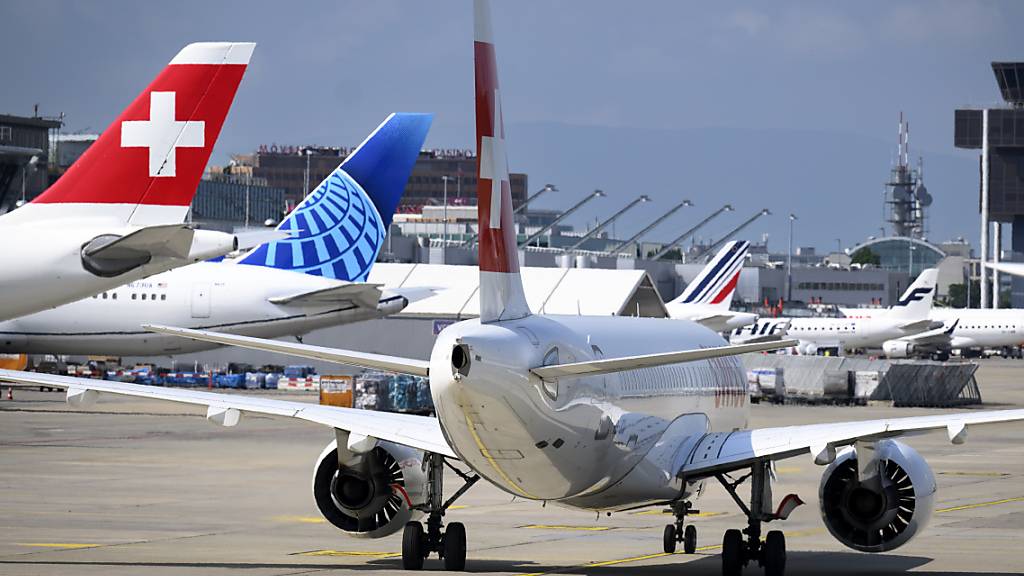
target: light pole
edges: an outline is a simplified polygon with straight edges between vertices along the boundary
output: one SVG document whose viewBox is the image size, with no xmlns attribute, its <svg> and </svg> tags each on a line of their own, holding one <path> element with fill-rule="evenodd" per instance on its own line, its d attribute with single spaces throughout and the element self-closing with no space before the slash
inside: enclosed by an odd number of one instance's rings
<svg viewBox="0 0 1024 576">
<path fill-rule="evenodd" d="M 617 254 L 624 248 L 628 246 L 630 247 L 644 235 L 683 207 L 693 207 L 693 203 L 688 199 L 681 202 L 664 214 L 659 217 L 636 234 L 628 239 L 607 250 L 606 254 Z"/>
<path fill-rule="evenodd" d="M 447 209 L 448 205 L 447 198 L 447 188 L 448 182 L 451 178 L 447 175 L 442 175 L 443 187 L 443 234 L 442 257 L 441 262 L 445 265 L 446 255 L 446 250 L 448 239 L 448 222 Z"/>
<path fill-rule="evenodd" d="M 647 195 L 641 195 L 621 209 L 605 220 L 599 223 L 592 229 L 583 236 L 573 245 L 567 248 L 566 251 L 572 251 L 576 250 L 588 240 L 596 235 L 617 219 L 623 214 L 639 203 L 645 203 L 651 201 Z"/>
<path fill-rule="evenodd" d="M 561 221 L 568 217 L 584 205 L 595 198 L 607 196 L 602 190 L 596 190 L 585 197 L 580 201 L 562 213 L 548 224 L 542 227 L 536 232 L 518 245 L 520 247 L 528 246 L 533 240 L 537 240 Z"/>
<path fill-rule="evenodd" d="M 303 196 L 309 192 L 310 184 L 310 158 L 312 151 L 308 148 L 304 148 L 303 152 L 306 158 L 305 168 L 304 175 L 304 188 L 302 192 Z"/>
<path fill-rule="evenodd" d="M 689 238 L 697 231 L 717 216 L 725 212 L 730 212 L 734 210 L 731 204 L 726 204 L 684 232 L 662 247 L 660 251 L 650 258 L 653 261 L 658 260 L 665 256 L 673 249 L 685 240 Z M 680 252 L 684 262 L 686 257 L 681 250 Z"/>
<path fill-rule="evenodd" d="M 789 216 L 789 232 L 787 260 L 786 297 L 787 301 L 792 301 L 792 267 L 793 245 L 794 222 L 798 219 L 795 214 L 791 213 Z"/>
<path fill-rule="evenodd" d="M 520 212 L 524 210 L 527 205 L 545 192 L 554 191 L 558 191 L 558 188 L 554 185 L 550 184 L 546 184 L 543 188 L 525 199 L 521 205 L 513 210 L 513 215 L 519 214 Z M 478 231 L 460 245 L 467 245 L 471 246 L 479 237 L 479 223 L 478 226 Z"/>
</svg>

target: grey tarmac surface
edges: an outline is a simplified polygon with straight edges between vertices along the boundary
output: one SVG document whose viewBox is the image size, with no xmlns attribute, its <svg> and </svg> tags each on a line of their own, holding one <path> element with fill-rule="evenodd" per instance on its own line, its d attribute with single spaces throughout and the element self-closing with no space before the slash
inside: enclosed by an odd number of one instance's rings
<svg viewBox="0 0 1024 576">
<path fill-rule="evenodd" d="M 333 435 L 329 430 L 307 423 L 247 416 L 237 428 L 225 429 L 206 422 L 199 410 L 167 403 L 106 398 L 87 413 L 67 409 L 62 394 L 17 389 L 14 401 L 0 400 L 0 574 L 123 574 L 256 575 L 400 573 L 400 533 L 378 541 L 349 538 L 319 518 L 309 492 L 312 463 Z M 776 496 L 795 491 L 808 503 L 778 526 L 786 532 L 789 552 L 788 574 L 897 574 L 917 571 L 946 574 L 1024 573 L 1024 428 L 1023 424 L 971 430 L 967 445 L 952 447 L 941 433 L 908 440 L 929 460 L 938 477 L 937 511 L 924 534 L 891 554 L 871 555 L 852 552 L 831 538 L 821 523 L 817 506 L 817 488 L 821 470 L 805 456 L 779 463 Z M 662 526 L 672 518 L 656 509 L 607 517 L 519 500 L 482 483 L 472 489 L 446 519 L 466 523 L 469 536 L 468 572 L 504 574 L 687 575 L 721 574 L 717 546 L 725 529 L 744 526 L 744 520 L 720 485 L 710 484 L 698 505 L 703 514 L 693 520 L 699 531 L 697 555 L 660 554 Z M 936 411 L 885 407 L 754 406 L 752 425 L 763 426 L 923 414 Z M 987 408 L 1024 407 L 1024 361 L 984 360 L 978 376 Z M 431 557 L 424 569 L 440 572 L 440 562 Z M 746 574 L 761 574 L 760 568 L 747 567 Z"/>
</svg>

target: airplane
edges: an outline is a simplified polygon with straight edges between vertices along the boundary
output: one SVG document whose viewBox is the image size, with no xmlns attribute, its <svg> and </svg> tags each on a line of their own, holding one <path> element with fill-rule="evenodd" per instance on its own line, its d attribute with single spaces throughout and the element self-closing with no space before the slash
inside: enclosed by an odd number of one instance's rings
<svg viewBox="0 0 1024 576">
<path fill-rule="evenodd" d="M 671 318 L 691 320 L 718 332 L 728 331 L 752 324 L 757 321 L 758 315 L 751 313 L 729 311 L 733 296 L 750 243 L 743 241 L 730 241 L 722 247 L 712 260 L 705 266 L 697 277 L 690 283 L 679 297 L 664 304 Z"/>
<path fill-rule="evenodd" d="M 745 375 L 737 355 L 794 345 L 795 341 L 729 345 L 716 332 L 688 321 L 618 316 L 553 316 L 532 314 L 525 299 L 519 271 L 493 38 L 487 0 L 475 0 L 475 43 L 481 316 L 446 327 L 436 338 L 429 361 L 181 328 L 150 326 L 158 332 L 429 378 L 437 417 L 376 412 L 299 402 L 3 370 L 0 380 L 64 387 L 71 406 L 88 406 L 104 393 L 205 405 L 208 419 L 223 426 L 236 426 L 244 413 L 296 418 L 333 428 L 336 434 L 315 463 L 312 486 L 314 500 L 325 519 L 349 535 L 375 539 L 402 531 L 402 565 L 409 570 L 422 569 L 427 556 L 439 555 L 448 571 L 466 569 L 466 528 L 461 522 L 444 522 L 453 502 L 482 479 L 517 497 L 599 512 L 631 510 L 647 506 L 671 507 L 677 518 L 664 529 L 662 547 L 669 553 L 681 542 L 686 553 L 696 551 L 696 528 L 686 521 L 705 486 L 716 482 L 733 497 L 746 520 L 746 529 L 728 529 L 722 541 L 723 576 L 739 576 L 747 564 L 761 564 L 767 576 L 782 576 L 786 563 L 785 535 L 778 529 L 761 534 L 765 523 L 784 521 L 801 502 L 795 495 L 774 498 L 772 465 L 776 460 L 807 455 L 824 469 L 819 493 L 823 523 L 840 543 L 862 552 L 895 550 L 921 533 L 935 509 L 935 475 L 921 455 L 899 439 L 905 435 L 944 431 L 954 445 L 963 444 L 975 426 L 1024 420 L 1024 410 L 949 412 L 923 416 L 751 429 Z M 445 497 L 444 468 L 456 468 L 464 484 Z M 736 489 L 745 483 L 751 488 L 748 501 Z"/>
<path fill-rule="evenodd" d="M 409 301 L 429 296 L 430 291 L 411 288 L 391 291 L 365 281 L 379 252 L 404 188 L 433 119 L 429 114 L 392 114 L 276 227 L 290 237 L 263 244 L 237 259 L 201 262 L 122 285 L 78 301 L 0 323 L 0 351 L 27 353 L 139 356 L 181 354 L 217 347 L 208 343 L 155 334 L 140 328 L 138 317 L 161 323 L 272 338 L 304 334 L 317 328 L 375 318 L 401 311 Z"/>
<path fill-rule="evenodd" d="M 169 269 L 230 253 L 282 235 L 261 233 L 246 236 L 193 228 L 183 221 L 256 44 L 248 43 L 196 43 L 185 46 L 76 162 L 55 183 L 28 204 L 0 216 L 0 243 L 13 248 L 0 252 L 0 292 L 0 319 L 9 319 L 71 302 Z"/>
<path fill-rule="evenodd" d="M 748 329 L 744 328 L 734 330 L 732 336 L 739 341 L 753 334 L 761 335 L 777 333 L 782 322 L 788 322 L 785 332 L 786 336 L 798 340 L 796 350 L 799 354 L 814 355 L 823 350 L 834 349 L 838 352 L 844 349 L 880 348 L 886 342 L 942 327 L 942 323 L 929 319 L 928 314 L 931 309 L 937 278 L 937 269 L 927 269 L 910 285 L 898 301 L 887 309 L 884 315 L 858 316 L 849 317 L 805 318 L 799 317 L 767 319 L 760 320 Z"/>
<path fill-rule="evenodd" d="M 947 357 L 950 352 L 957 351 L 962 354 L 976 352 L 989 348 L 1015 347 L 1024 344 L 1024 309 L 961 309 L 932 307 L 928 317 L 941 326 L 931 331 L 885 341 L 882 348 L 888 358 L 905 358 L 913 356 L 930 355 L 939 358 Z M 886 310 L 840 309 L 845 314 L 866 317 L 884 317 Z"/>
</svg>

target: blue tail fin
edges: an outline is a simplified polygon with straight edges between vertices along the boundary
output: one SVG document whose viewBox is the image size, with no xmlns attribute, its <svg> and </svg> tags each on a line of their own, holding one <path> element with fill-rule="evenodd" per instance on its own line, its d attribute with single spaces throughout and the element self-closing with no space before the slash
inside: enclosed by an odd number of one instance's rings
<svg viewBox="0 0 1024 576">
<path fill-rule="evenodd" d="M 432 114 L 395 113 L 390 116 L 332 173 L 281 222 L 277 229 L 292 231 L 293 237 L 261 245 L 239 260 L 239 264 L 266 266 L 348 281 L 365 281 L 376 258 L 432 121 Z"/>
</svg>

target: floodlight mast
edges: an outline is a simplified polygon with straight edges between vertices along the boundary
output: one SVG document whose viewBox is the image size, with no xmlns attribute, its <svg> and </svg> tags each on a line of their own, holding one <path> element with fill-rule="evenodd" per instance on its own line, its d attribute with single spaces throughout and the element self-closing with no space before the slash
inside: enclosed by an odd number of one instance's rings
<svg viewBox="0 0 1024 576">
<path fill-rule="evenodd" d="M 683 201 L 661 216 L 659 217 L 646 227 L 632 237 L 622 242 L 606 251 L 607 254 L 614 254 L 622 251 L 623 247 L 630 246 L 651 230 L 683 207 L 689 207 L 694 205 L 688 199 Z"/>
<path fill-rule="evenodd" d="M 770 209 L 763 209 L 726 234 L 720 239 L 698 254 L 693 261 L 698 261 L 706 255 L 718 249 L 723 244 L 762 216 L 771 215 Z"/>
<path fill-rule="evenodd" d="M 734 210 L 730 204 L 726 204 L 677 237 L 667 244 L 656 254 L 650 260 L 658 260 L 663 257 L 671 250 L 690 237 L 698 230 L 715 218 L 724 212 L 728 212 Z"/>
<path fill-rule="evenodd" d="M 604 192 L 598 189 L 588 195 L 579 202 L 563 212 L 551 222 L 540 229 L 517 246 L 522 247 L 527 246 L 531 242 L 541 237 L 560 222 L 572 214 L 584 205 L 595 198 L 607 196 Z"/>
<path fill-rule="evenodd" d="M 588 240 L 595 236 L 623 214 L 641 202 L 649 202 L 650 198 L 646 195 L 642 195 L 637 198 L 618 211 L 581 237 L 579 241 L 565 250 L 567 251 L 575 251 Z"/>
</svg>

